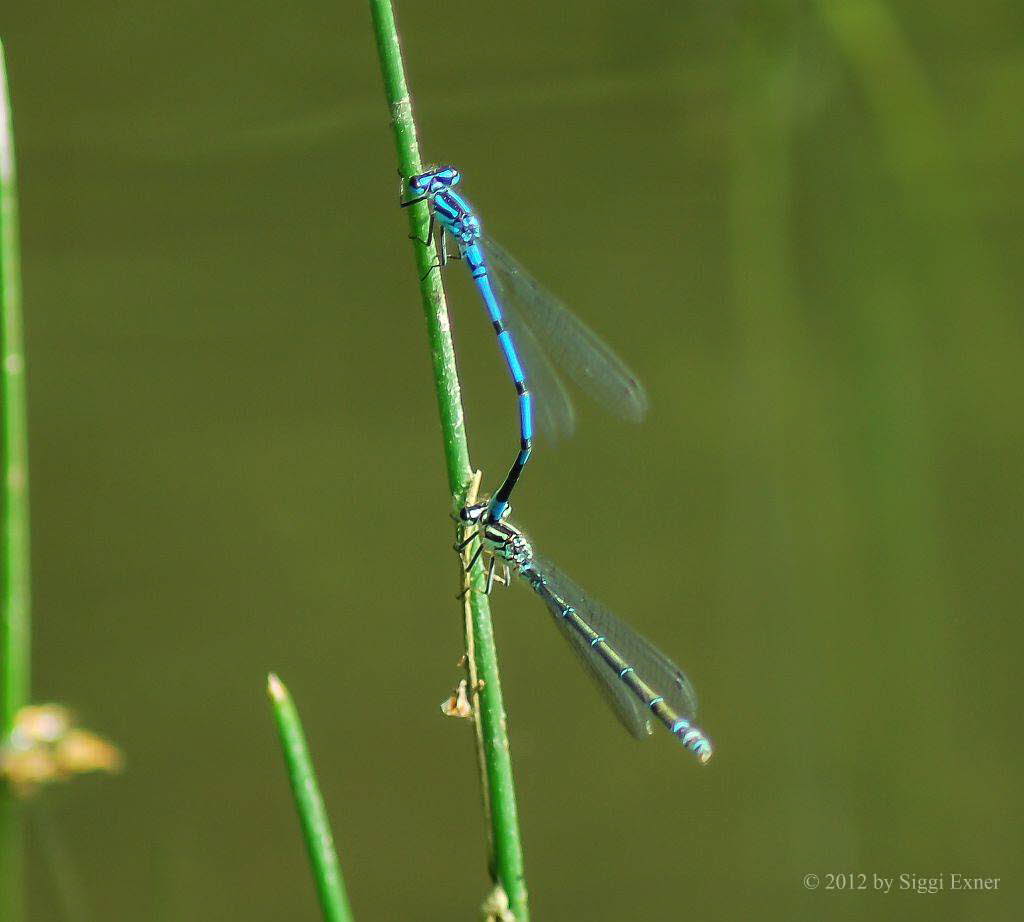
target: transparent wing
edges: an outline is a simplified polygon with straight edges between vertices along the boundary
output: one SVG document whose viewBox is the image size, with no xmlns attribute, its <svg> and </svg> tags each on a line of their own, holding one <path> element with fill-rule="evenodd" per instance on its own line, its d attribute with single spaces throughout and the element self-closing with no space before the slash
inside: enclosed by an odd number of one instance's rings
<svg viewBox="0 0 1024 922">
<path fill-rule="evenodd" d="M 642 384 L 619 357 L 557 298 L 541 286 L 501 245 L 486 235 L 483 242 L 494 283 L 498 290 L 507 319 L 506 324 L 514 337 L 526 342 L 532 336 L 532 346 L 540 346 L 551 360 L 549 366 L 560 388 L 559 374 L 571 378 L 590 396 L 614 414 L 633 422 L 641 421 L 648 409 L 648 399 Z M 560 398 L 556 395 L 547 399 L 556 405 Z M 568 403 L 568 396 L 562 386 L 561 397 Z M 531 368 L 526 368 L 528 387 Z"/>
<path fill-rule="evenodd" d="M 619 619 L 600 603 L 586 595 L 578 585 L 547 560 L 535 557 L 535 567 L 553 594 L 572 606 L 594 631 L 604 636 L 608 644 L 633 667 L 637 675 L 687 720 L 695 720 L 698 708 L 697 693 L 681 669 L 640 634 Z M 619 678 L 617 674 L 583 636 L 577 632 L 561 614 L 561 610 L 552 599 L 545 599 L 557 625 L 581 660 L 621 722 L 633 736 L 643 739 L 650 734 L 655 721 L 648 709 Z"/>
</svg>

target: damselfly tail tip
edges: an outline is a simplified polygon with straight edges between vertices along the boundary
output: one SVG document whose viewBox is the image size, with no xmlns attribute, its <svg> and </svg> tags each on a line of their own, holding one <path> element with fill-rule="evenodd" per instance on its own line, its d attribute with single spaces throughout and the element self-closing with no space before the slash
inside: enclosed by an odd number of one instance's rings
<svg viewBox="0 0 1024 922">
<path fill-rule="evenodd" d="M 681 735 L 680 738 L 686 748 L 690 749 L 698 758 L 702 764 L 706 764 L 711 758 L 713 754 L 713 749 L 710 740 L 694 727 L 691 727 L 688 731 Z"/>
<path fill-rule="evenodd" d="M 703 732 L 684 718 L 679 718 L 670 728 L 672 733 L 679 739 L 683 746 L 695 754 L 703 765 L 709 761 L 713 753 L 713 749 L 710 741 Z"/>
</svg>

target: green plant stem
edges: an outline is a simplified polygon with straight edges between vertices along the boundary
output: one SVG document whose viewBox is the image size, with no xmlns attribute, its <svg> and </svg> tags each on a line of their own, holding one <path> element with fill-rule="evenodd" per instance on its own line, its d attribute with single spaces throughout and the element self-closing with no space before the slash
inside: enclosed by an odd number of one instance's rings
<svg viewBox="0 0 1024 922">
<path fill-rule="evenodd" d="M 16 178 L 10 98 L 7 85 L 4 49 L 0 42 L 0 314 L 0 380 L 2 384 L 2 436 L 0 440 L 0 474 L 3 478 L 2 493 L 3 544 L 0 625 L 0 735 L 9 734 L 18 711 L 28 703 L 30 686 L 30 586 L 27 431 L 22 334 L 21 295 Z M 23 891 L 23 836 L 20 806 L 6 788 L 0 794 L 0 918 L 16 922 L 24 918 Z"/>
<path fill-rule="evenodd" d="M 527 922 L 529 913 L 509 744 L 492 626 L 486 597 L 479 591 L 483 585 L 482 569 L 478 564 L 472 576 L 473 591 L 468 594 L 472 636 L 466 636 L 467 651 L 474 657 L 473 670 L 477 678 L 474 699 L 474 715 L 478 728 L 479 761 L 482 767 L 483 800 L 488 814 L 491 874 L 506 892 L 511 910 L 519 922 Z M 453 509 L 460 506 L 472 476 L 448 312 L 439 272 L 430 271 L 436 260 L 435 247 L 412 242 L 427 326 Z M 422 167 L 391 0 L 371 0 L 370 5 L 386 96 L 390 110 L 399 167 L 404 178 L 421 172 Z M 426 239 L 430 212 L 425 202 L 407 208 L 410 232 L 421 240 Z"/>
<path fill-rule="evenodd" d="M 288 690 L 273 673 L 268 678 L 268 689 L 279 731 L 293 793 L 312 867 L 324 918 L 328 922 L 351 922 L 353 916 L 348 901 L 341 870 L 334 845 L 328 818 L 306 742 L 300 718 Z"/>
<path fill-rule="evenodd" d="M 0 46 L 0 303 L 3 317 L 0 324 L 3 428 L 2 445 L 3 493 L 3 694 L 2 715 L 5 730 L 9 730 L 18 711 L 28 702 L 30 678 L 30 586 L 27 434 L 18 231 L 18 217 L 13 137 L 2 44 Z"/>
</svg>

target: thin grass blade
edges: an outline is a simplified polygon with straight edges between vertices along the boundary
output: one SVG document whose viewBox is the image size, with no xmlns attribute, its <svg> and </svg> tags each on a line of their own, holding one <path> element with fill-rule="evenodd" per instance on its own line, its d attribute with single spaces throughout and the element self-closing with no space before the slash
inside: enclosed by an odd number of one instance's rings
<svg viewBox="0 0 1024 922">
<path fill-rule="evenodd" d="M 275 674 L 268 676 L 268 690 L 280 734 L 282 746 L 297 809 L 312 868 L 324 919 L 328 922 L 352 922 L 353 916 L 350 908 L 325 806 L 323 801 L 299 716 L 288 690 Z"/>
</svg>

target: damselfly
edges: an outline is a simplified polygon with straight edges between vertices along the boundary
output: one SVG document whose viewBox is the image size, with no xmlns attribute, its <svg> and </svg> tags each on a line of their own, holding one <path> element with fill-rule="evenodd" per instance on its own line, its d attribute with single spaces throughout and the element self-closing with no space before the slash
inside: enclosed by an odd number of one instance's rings
<svg viewBox="0 0 1024 922">
<path fill-rule="evenodd" d="M 459 518 L 468 532 L 456 549 L 462 553 L 475 541 L 479 542 L 466 568 L 470 570 L 482 553 L 489 554 L 486 591 L 491 592 L 500 562 L 507 576 L 512 569 L 543 599 L 561 631 L 596 682 L 622 724 L 637 738 L 644 739 L 653 731 L 652 715 L 704 763 L 712 757 L 711 741 L 693 722 L 698 709 L 697 694 L 683 671 L 642 636 L 589 596 L 551 563 L 538 556 L 523 533 L 507 521 L 490 521 L 486 501 L 463 508 Z"/>
<path fill-rule="evenodd" d="M 412 177 L 408 182 L 413 199 L 402 202 L 403 207 L 425 200 L 431 205 L 431 221 L 425 245 L 432 238 L 436 222 L 441 225 L 440 265 L 446 260 L 444 230 L 456 240 L 459 257 L 465 259 L 488 312 L 519 399 L 520 445 L 515 461 L 487 507 L 486 519 L 495 523 L 508 513 L 510 497 L 532 451 L 534 409 L 543 427 L 550 435 L 570 434 L 574 426 L 574 410 L 560 375 L 572 376 L 583 389 L 617 415 L 634 422 L 642 420 L 647 408 L 647 396 L 637 378 L 604 342 L 558 300 L 531 277 L 508 252 L 483 233 L 480 222 L 469 202 L 452 188 L 461 181 L 461 174 L 453 166 L 443 166 Z"/>
</svg>

